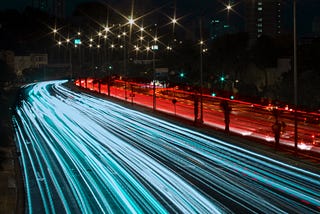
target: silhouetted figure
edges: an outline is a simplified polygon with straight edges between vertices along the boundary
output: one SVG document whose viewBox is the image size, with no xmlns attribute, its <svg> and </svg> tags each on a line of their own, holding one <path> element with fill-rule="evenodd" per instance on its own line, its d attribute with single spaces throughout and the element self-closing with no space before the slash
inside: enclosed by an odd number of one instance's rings
<svg viewBox="0 0 320 214">
<path fill-rule="evenodd" d="M 273 116 L 274 116 L 276 121 L 278 121 L 278 119 L 280 115 L 280 110 L 279 112 L 278 108 L 273 108 L 272 110 Z"/>
<path fill-rule="evenodd" d="M 278 148 L 280 142 L 280 138 L 282 125 L 277 119 L 276 121 L 272 126 L 272 130 L 274 134 L 275 142 L 275 147 Z"/>
<path fill-rule="evenodd" d="M 232 107 L 230 107 L 228 102 L 225 100 L 223 100 L 222 102 L 221 100 L 220 107 L 223 109 L 224 113 L 225 128 L 225 132 L 228 133 L 229 133 L 230 116 L 231 110 L 232 112 Z"/>
<path fill-rule="evenodd" d="M 286 124 L 283 120 L 281 123 L 281 132 L 284 133 L 285 132 Z"/>
<path fill-rule="evenodd" d="M 199 108 L 198 110 L 199 106 L 199 100 L 197 95 L 194 95 L 194 123 L 195 125 L 198 121 L 198 116 Z"/>
</svg>

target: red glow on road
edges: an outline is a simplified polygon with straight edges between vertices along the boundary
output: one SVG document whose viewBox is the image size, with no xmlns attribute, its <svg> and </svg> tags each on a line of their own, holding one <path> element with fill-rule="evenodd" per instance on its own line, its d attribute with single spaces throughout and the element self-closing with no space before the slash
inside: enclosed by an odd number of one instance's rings
<svg viewBox="0 0 320 214">
<path fill-rule="evenodd" d="M 232 100 L 225 98 L 203 94 L 203 120 L 204 124 L 223 130 L 225 125 L 224 120 L 224 113 L 219 105 L 222 100 L 226 100 L 232 107 L 232 111 L 230 117 L 230 131 L 245 136 L 251 136 L 272 143 L 274 142 L 274 136 L 271 127 L 275 120 L 271 109 L 275 108 L 282 112 L 279 119 L 285 123 L 285 128 L 282 132 L 281 140 L 281 144 L 285 144 L 290 146 L 294 146 L 294 123 L 292 110 L 287 106 L 283 107 L 265 106 L 258 104 L 237 100 Z M 194 120 L 195 115 L 194 104 L 194 97 L 201 95 L 194 92 L 180 90 L 174 87 L 169 88 L 165 88 L 157 86 L 154 88 L 153 83 L 142 84 L 130 81 L 118 80 L 113 80 L 108 90 L 108 84 L 92 78 L 75 80 L 75 85 L 107 95 L 110 89 L 110 96 L 135 104 L 151 108 L 153 107 L 153 94 L 155 89 L 156 100 L 156 110 L 164 112 L 168 114 L 178 116 L 190 120 Z M 306 122 L 306 119 L 302 118 L 299 122 L 299 142 L 298 147 L 302 150 L 319 150 L 316 143 L 315 134 L 318 133 L 318 124 L 311 124 Z M 296 112 L 305 117 L 320 117 L 319 113 L 308 113 L 300 110 Z"/>
</svg>

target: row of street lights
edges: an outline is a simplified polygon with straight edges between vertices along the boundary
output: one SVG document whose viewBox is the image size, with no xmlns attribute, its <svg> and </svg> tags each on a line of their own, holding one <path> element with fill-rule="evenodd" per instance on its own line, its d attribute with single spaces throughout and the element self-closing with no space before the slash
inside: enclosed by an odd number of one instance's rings
<svg viewBox="0 0 320 214">
<path fill-rule="evenodd" d="M 68 37 L 63 36 L 59 29 L 55 28 L 52 29 L 53 34 L 59 48 L 61 47 L 65 47 L 69 49 L 69 63 L 72 64 L 71 59 L 72 59 L 71 50 L 72 46 L 79 49 L 79 58 L 80 70 L 81 68 L 81 46 L 88 47 L 86 48 L 99 50 L 103 47 L 109 51 L 109 49 L 113 50 L 117 48 L 123 50 L 123 72 L 127 77 L 127 71 L 126 64 L 127 52 L 131 47 L 131 50 L 137 53 L 140 52 L 152 53 L 153 86 L 153 109 L 155 110 L 156 106 L 155 83 L 155 74 L 156 68 L 155 61 L 156 51 L 158 51 L 160 45 L 165 47 L 164 49 L 168 51 L 173 51 L 172 42 L 169 42 L 168 45 L 164 45 L 164 42 L 161 42 L 158 36 L 157 25 L 155 25 L 155 30 L 150 29 L 151 33 L 149 33 L 143 25 L 140 26 L 135 22 L 142 17 L 136 19 L 132 19 L 132 15 L 128 18 L 122 14 L 119 14 L 127 20 L 124 24 L 102 26 L 103 30 L 99 30 L 94 36 L 82 40 L 83 36 L 79 30 L 73 38 L 66 36 Z M 199 43 L 200 51 L 200 99 L 201 105 L 200 118 L 200 122 L 203 123 L 203 105 L 202 98 L 203 76 L 203 54 L 209 50 L 205 47 L 205 43 L 202 37 L 202 22 L 200 18 L 200 39 Z M 169 24 L 172 24 L 172 32 L 174 36 L 175 25 L 180 25 L 176 16 L 176 11 L 174 11 L 174 16 L 170 20 Z M 133 30 L 136 30 L 137 36 L 137 40 L 135 40 L 135 45 L 132 41 L 132 34 Z M 228 12 L 232 10 L 232 6 L 229 4 L 225 6 Z M 109 61 L 110 55 L 106 56 L 106 60 Z M 129 25 L 129 33 L 125 30 Z M 104 40 L 104 45 L 102 45 L 101 40 Z M 55 37 L 59 37 L 58 41 Z"/>
</svg>

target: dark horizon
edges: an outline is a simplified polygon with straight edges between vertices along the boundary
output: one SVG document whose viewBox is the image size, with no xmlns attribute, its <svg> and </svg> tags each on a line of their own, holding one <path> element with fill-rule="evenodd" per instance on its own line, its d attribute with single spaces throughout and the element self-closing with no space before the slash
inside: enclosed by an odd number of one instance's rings
<svg viewBox="0 0 320 214">
<path fill-rule="evenodd" d="M 297 31 L 300 36 L 312 36 L 315 30 L 313 27 L 313 23 L 315 19 L 320 20 L 320 16 L 318 12 L 320 9 L 320 1 L 314 0 L 309 0 L 307 5 L 304 1 L 297 0 Z M 187 15 L 182 13 L 192 14 L 196 14 L 205 11 L 207 16 L 215 16 L 211 14 L 219 16 L 223 16 L 226 14 L 218 12 L 223 9 L 224 5 L 221 1 L 217 1 L 203 0 L 199 3 L 198 1 L 189 0 L 185 1 L 181 0 L 176 0 L 177 14 L 182 15 Z M 113 0 L 105 1 L 99 0 L 70 0 L 66 2 L 66 17 L 70 17 L 78 5 L 87 2 L 94 2 L 107 3 L 113 5 L 115 4 L 120 5 L 130 1 L 126 0 L 117 1 Z M 24 11 L 26 7 L 31 6 L 31 0 L 27 1 L 16 0 L 13 0 L 0 3 L 0 12 L 11 9 L 20 11 L 20 12 Z M 283 19 L 283 26 L 290 31 L 292 28 L 292 8 L 291 1 L 285 1 Z M 236 25 L 240 22 L 243 17 L 241 17 L 242 7 L 241 2 L 233 4 L 236 12 L 230 12 L 230 21 Z M 155 6 L 159 6 L 165 3 L 174 4 L 174 0 L 169 1 L 163 0 L 136 0 L 135 3 L 135 7 L 142 4 L 142 1 L 144 5 Z M 49 0 L 48 5 L 49 11 L 51 7 L 51 3 Z M 317 28 L 319 28 L 319 24 L 315 23 Z"/>
</svg>

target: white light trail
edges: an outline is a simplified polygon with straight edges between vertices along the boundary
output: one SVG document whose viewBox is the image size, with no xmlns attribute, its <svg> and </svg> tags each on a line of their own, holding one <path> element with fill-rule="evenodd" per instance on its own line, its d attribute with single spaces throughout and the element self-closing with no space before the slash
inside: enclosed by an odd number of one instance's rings
<svg viewBox="0 0 320 214">
<path fill-rule="evenodd" d="M 68 213 L 76 211 L 87 213 L 99 212 L 106 213 L 170 213 L 174 212 L 191 213 L 227 213 L 235 211 L 249 212 L 276 213 L 296 212 L 305 213 L 320 211 L 320 176 L 316 174 L 282 163 L 216 139 L 173 124 L 92 96 L 73 92 L 63 86 L 64 81 L 53 81 L 26 86 L 24 96 L 16 108 L 16 113 L 13 119 L 17 143 L 21 152 L 21 159 L 25 181 L 29 213 L 39 211 L 57 213 L 63 212 Z"/>
</svg>

